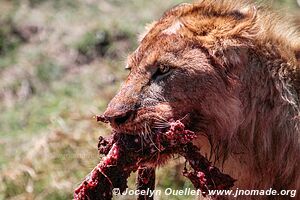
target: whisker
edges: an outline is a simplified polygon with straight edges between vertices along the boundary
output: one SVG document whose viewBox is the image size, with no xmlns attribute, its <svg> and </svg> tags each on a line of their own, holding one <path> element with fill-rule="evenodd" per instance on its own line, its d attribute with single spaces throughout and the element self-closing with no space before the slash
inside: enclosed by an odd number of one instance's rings
<svg viewBox="0 0 300 200">
<path fill-rule="evenodd" d="M 150 140 L 156 149 L 160 152 L 160 150 L 153 141 L 151 137 L 149 137 Z"/>
<path fill-rule="evenodd" d="M 150 134 L 147 135 L 152 144 L 154 145 L 154 146 L 159 151 L 161 150 L 156 146 L 156 144 L 154 143 Z M 145 129 L 147 129 L 147 124 L 145 122 L 144 127 Z M 151 132 L 151 129 L 150 129 L 150 132 Z M 150 128 L 150 127 L 149 127 Z M 148 130 L 149 131 L 149 130 Z M 149 133 L 149 132 L 148 132 Z"/>
<path fill-rule="evenodd" d="M 152 132 L 151 128 L 147 123 L 146 126 L 148 131 L 148 135 L 149 133 L 151 136 Z"/>
<path fill-rule="evenodd" d="M 141 149 L 143 152 L 144 146 L 144 140 L 141 132 L 138 132 L 138 133 L 140 139 L 141 145 Z M 134 126 L 135 134 L 137 132 L 136 129 L 137 131 L 137 126 L 136 125 Z"/>
<path fill-rule="evenodd" d="M 166 128 L 170 126 L 170 123 L 169 122 L 165 122 L 155 121 L 153 122 L 154 128 Z"/>
<path fill-rule="evenodd" d="M 169 123 L 166 119 L 160 116 L 154 116 L 155 119 L 159 121 L 159 120 L 163 122 Z"/>
<path fill-rule="evenodd" d="M 147 143 L 147 139 L 146 134 L 143 130 L 142 133 L 143 138 L 142 136 L 143 140 L 142 138 L 143 141 L 143 144 L 146 144 Z"/>
<path fill-rule="evenodd" d="M 170 126 L 170 123 L 163 118 L 158 116 L 155 116 L 154 119 L 157 120 L 153 122 L 154 128 L 166 128 Z"/>
<path fill-rule="evenodd" d="M 171 126 L 168 124 L 164 124 L 166 125 L 155 125 L 154 128 L 166 128 Z"/>
<path fill-rule="evenodd" d="M 181 121 L 185 119 L 190 116 L 190 113 L 188 113 L 182 118 L 178 120 Z"/>
<path fill-rule="evenodd" d="M 144 128 L 145 136 L 148 136 L 148 132 L 146 127 L 146 123 L 144 123 L 143 130 Z"/>
<path fill-rule="evenodd" d="M 148 124 L 146 122 L 145 124 L 145 128 L 147 135 L 147 136 L 150 140 L 152 136 L 151 135 L 151 130 Z"/>
<path fill-rule="evenodd" d="M 154 118 L 158 121 L 163 122 L 167 122 L 161 118 L 157 117 L 152 117 Z"/>
<path fill-rule="evenodd" d="M 162 125 L 168 124 L 170 123 L 162 122 L 153 122 L 153 124 Z"/>
</svg>

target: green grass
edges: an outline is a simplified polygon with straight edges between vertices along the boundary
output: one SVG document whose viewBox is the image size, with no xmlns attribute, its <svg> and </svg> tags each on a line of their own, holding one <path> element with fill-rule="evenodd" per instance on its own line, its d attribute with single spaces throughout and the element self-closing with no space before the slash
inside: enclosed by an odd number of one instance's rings
<svg viewBox="0 0 300 200">
<path fill-rule="evenodd" d="M 12 34 L 12 27 L 4 22 L 4 25 L 0 24 L 2 27 L 0 30 L 0 69 L 3 68 L 7 67 L 7 66 L 12 64 L 16 62 L 16 56 L 17 50 L 20 45 L 21 41 L 21 39 Z"/>
</svg>

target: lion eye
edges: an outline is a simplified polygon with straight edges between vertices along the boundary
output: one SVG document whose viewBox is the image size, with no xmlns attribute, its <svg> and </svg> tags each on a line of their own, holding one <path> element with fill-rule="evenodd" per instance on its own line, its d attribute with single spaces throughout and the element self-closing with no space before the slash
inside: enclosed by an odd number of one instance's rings
<svg viewBox="0 0 300 200">
<path fill-rule="evenodd" d="M 171 69 L 170 66 L 166 65 L 160 65 L 157 70 L 153 75 L 153 79 L 158 80 L 159 80 L 166 76 L 167 74 L 168 76 L 168 71 L 169 73 Z"/>
<path fill-rule="evenodd" d="M 170 67 L 166 65 L 161 65 L 159 68 L 160 73 L 163 74 L 164 74 L 170 71 Z"/>
</svg>

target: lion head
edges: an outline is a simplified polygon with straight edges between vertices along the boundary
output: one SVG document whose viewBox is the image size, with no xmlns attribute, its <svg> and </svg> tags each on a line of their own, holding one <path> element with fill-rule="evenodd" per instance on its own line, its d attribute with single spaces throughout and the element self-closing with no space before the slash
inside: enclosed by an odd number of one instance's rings
<svg viewBox="0 0 300 200">
<path fill-rule="evenodd" d="M 240 112 L 240 102 L 236 97 L 235 90 L 230 88 L 234 85 L 234 77 L 230 75 L 226 68 L 215 57 L 214 53 L 194 36 L 194 31 L 190 25 L 192 19 L 188 16 L 177 17 L 176 9 L 178 12 L 184 6 L 182 5 L 166 13 L 159 21 L 155 22 L 141 41 L 139 47 L 128 58 L 127 69 L 130 70 L 130 74 L 118 93 L 110 103 L 105 113 L 105 117 L 110 121 L 113 128 L 122 130 L 128 133 L 134 133 L 150 129 L 164 127 L 165 123 L 173 119 L 179 119 L 186 118 L 190 127 L 206 133 L 211 131 L 205 130 L 209 127 L 213 127 L 211 123 L 220 123 L 218 119 L 222 120 L 222 130 L 225 126 L 231 129 L 238 126 L 228 127 L 237 122 Z M 204 39 L 209 36 L 209 32 L 205 33 L 199 33 Z M 240 60 L 239 62 L 247 62 Z"/>
</svg>

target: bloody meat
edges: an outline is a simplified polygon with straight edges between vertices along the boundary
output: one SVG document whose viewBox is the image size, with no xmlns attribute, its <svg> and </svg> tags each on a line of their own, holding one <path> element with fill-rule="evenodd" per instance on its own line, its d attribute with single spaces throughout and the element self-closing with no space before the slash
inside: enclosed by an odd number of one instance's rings
<svg viewBox="0 0 300 200">
<path fill-rule="evenodd" d="M 209 190 L 218 189 L 228 189 L 233 186 L 235 180 L 228 175 L 221 173 L 219 169 L 213 166 L 205 157 L 201 155 L 199 149 L 193 145 L 192 140 L 196 138 L 196 134 L 192 131 L 186 130 L 184 124 L 179 121 L 173 121 L 167 131 L 158 131 L 147 138 L 143 138 L 137 135 L 123 134 L 115 132 L 107 139 L 100 137 L 98 147 L 99 153 L 105 155 L 100 162 L 92 171 L 89 175 L 74 192 L 74 199 L 79 200 L 109 200 L 113 198 L 112 190 L 116 188 L 122 193 L 127 187 L 127 180 L 131 173 L 138 170 L 137 189 L 144 189 L 149 188 L 154 190 L 155 176 L 154 168 L 176 154 L 183 156 L 189 164 L 191 169 L 184 168 L 183 175 L 190 179 L 196 189 L 200 189 L 205 196 Z M 153 198 L 145 196 L 139 196 L 138 199 L 143 200 L 149 200 Z"/>
</svg>

